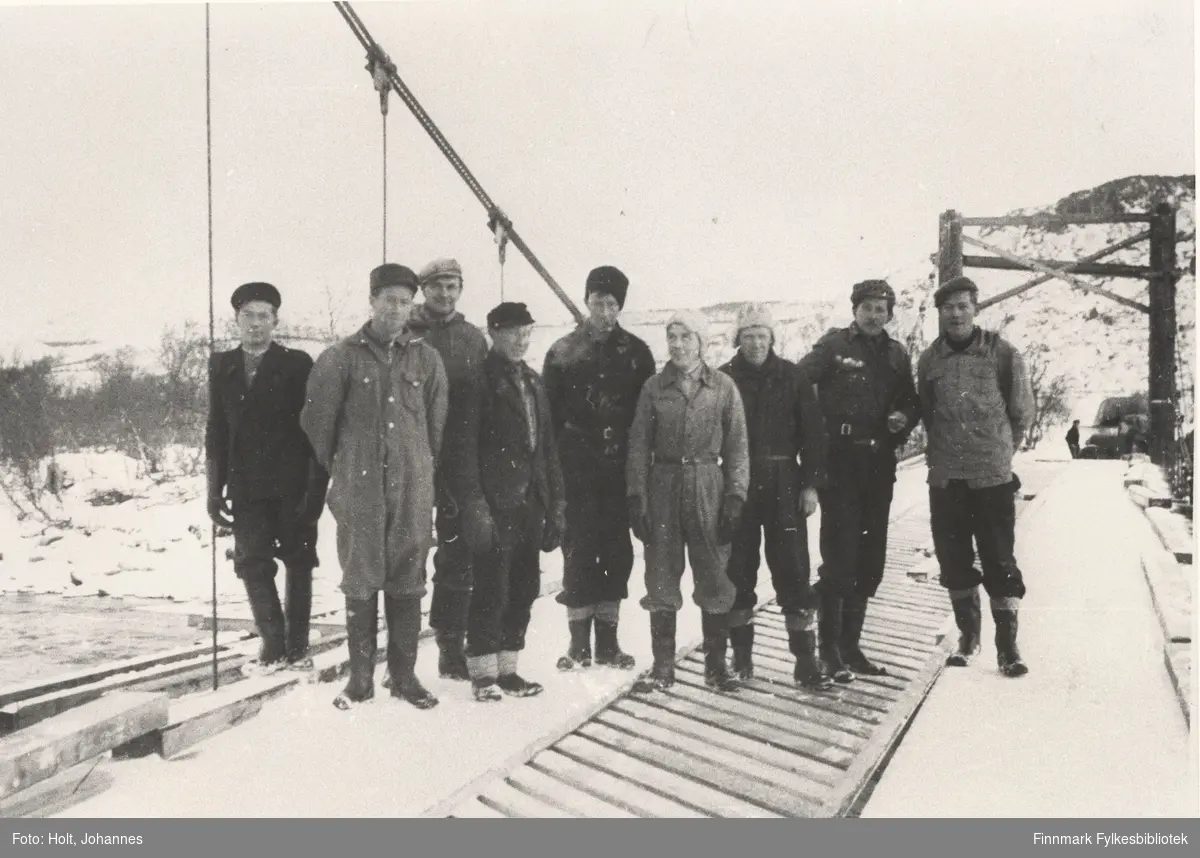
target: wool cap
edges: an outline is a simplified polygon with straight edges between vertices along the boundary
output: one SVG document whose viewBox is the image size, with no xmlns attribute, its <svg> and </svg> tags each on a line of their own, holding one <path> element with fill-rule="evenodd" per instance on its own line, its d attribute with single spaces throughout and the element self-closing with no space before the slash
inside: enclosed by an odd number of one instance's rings
<svg viewBox="0 0 1200 858">
<path fill-rule="evenodd" d="M 626 299 L 629 282 L 625 274 L 613 266 L 601 266 L 592 270 L 587 277 L 585 292 L 585 302 L 593 292 L 611 295 L 622 309 Z"/>
<path fill-rule="evenodd" d="M 281 296 L 276 287 L 269 283 L 263 282 L 251 282 L 239 286 L 233 293 L 231 297 L 231 303 L 236 313 L 245 304 L 251 301 L 262 301 L 272 305 L 277 311 L 281 305 Z"/>
<path fill-rule="evenodd" d="M 370 293 L 372 297 L 376 296 L 381 290 L 388 287 L 397 286 L 408 288 L 415 294 L 418 290 L 418 283 L 416 275 L 412 270 L 405 266 L 393 263 L 385 263 L 372 270 L 370 276 Z"/>
<path fill-rule="evenodd" d="M 529 312 L 526 304 L 518 302 L 503 302 L 491 310 L 487 315 L 487 324 L 489 328 L 496 328 L 519 327 L 534 324 L 534 320 Z"/>
<path fill-rule="evenodd" d="M 458 261 L 452 258 L 439 258 L 429 263 L 422 268 L 418 276 L 419 282 L 422 286 L 435 279 L 450 278 L 457 278 L 462 283 L 462 270 Z"/>
<path fill-rule="evenodd" d="M 950 294 L 965 291 L 972 293 L 974 299 L 977 300 L 979 291 L 977 286 L 970 278 L 960 275 L 947 281 L 936 290 L 933 297 L 935 306 L 940 308 Z"/>
<path fill-rule="evenodd" d="M 692 310 L 678 310 L 668 320 L 665 327 L 669 329 L 672 325 L 681 325 L 698 337 L 702 355 L 708 340 L 708 326 L 706 318 L 699 312 Z"/>
<path fill-rule="evenodd" d="M 741 332 L 745 329 L 755 327 L 764 327 L 770 330 L 774 337 L 775 329 L 772 313 L 767 305 L 756 303 L 747 303 L 740 308 L 737 315 L 733 337 L 735 344 Z"/>
</svg>

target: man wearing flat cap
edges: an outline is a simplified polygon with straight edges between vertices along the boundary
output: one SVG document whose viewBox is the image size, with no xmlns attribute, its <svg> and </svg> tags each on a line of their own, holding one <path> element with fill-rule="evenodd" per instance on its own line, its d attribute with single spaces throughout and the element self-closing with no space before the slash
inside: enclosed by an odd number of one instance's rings
<svg viewBox="0 0 1200 858">
<path fill-rule="evenodd" d="M 722 692 L 736 692 L 739 686 L 726 667 L 729 615 L 738 591 L 726 574 L 731 543 L 738 530 L 748 490 L 750 469 L 747 429 L 743 404 L 734 380 L 704 363 L 708 329 L 703 315 L 693 311 L 678 311 L 667 321 L 666 330 L 669 361 L 641 390 L 630 435 L 627 466 L 628 508 L 633 533 L 644 543 L 646 596 L 640 601 L 650 618 L 653 666 L 633 687 L 640 694 L 673 686 L 677 615 L 683 606 L 681 580 L 685 567 L 685 548 L 693 579 L 693 600 L 702 610 L 706 685 Z"/>
<path fill-rule="evenodd" d="M 446 369 L 449 387 L 448 426 L 456 423 L 464 395 L 464 388 L 479 371 L 489 348 L 483 332 L 468 322 L 456 308 L 463 291 L 462 269 L 455 259 L 441 258 L 428 263 L 418 277 L 425 301 L 414 307 L 409 325 L 413 333 L 437 349 Z M 446 483 L 444 467 L 439 466 L 436 490 L 436 529 L 438 544 L 434 559 L 433 592 L 429 623 L 436 633 L 439 650 L 439 674 L 444 678 L 465 680 L 469 678 L 463 649 L 472 582 L 471 553 L 461 536 L 462 504 L 454 498 Z M 447 462 L 460 455 L 447 435 L 440 458 Z"/>
<path fill-rule="evenodd" d="M 387 263 L 370 272 L 370 319 L 359 331 L 323 351 L 313 367 L 301 422 L 321 463 L 332 474 L 327 503 L 337 525 L 337 548 L 343 576 L 351 678 L 333 704 L 343 711 L 373 697 L 379 594 L 382 590 L 388 636 L 387 663 L 391 695 L 424 710 L 438 704 L 415 675 L 427 554 L 432 546 L 435 468 L 445 424 L 448 398 L 446 373 L 438 351 L 412 334 L 407 325 L 418 285 L 416 275 L 405 266 Z"/>
<path fill-rule="evenodd" d="M 544 690 L 541 684 L 523 678 L 517 670 L 533 603 L 540 591 L 539 552 L 558 549 L 564 526 L 565 497 L 549 404 L 540 377 L 524 362 L 534 322 L 524 303 L 503 302 L 488 313 L 487 323 L 492 345 L 479 374 L 468 383 L 462 409 L 447 432 L 456 456 L 447 460 L 447 481 L 454 496 L 462 502 L 462 534 L 473 553 L 474 584 L 469 603 L 466 653 L 474 700 L 488 702 L 501 699 L 500 692 L 517 697 L 533 696 Z"/>
<path fill-rule="evenodd" d="M 868 603 L 882 582 L 886 556 L 888 523 L 896 475 L 897 451 L 915 427 L 919 409 L 910 360 L 904 345 L 891 338 L 884 328 L 894 314 L 895 293 L 885 280 L 866 280 L 854 285 L 851 296 L 854 320 L 847 328 L 829 330 L 798 365 L 816 387 L 828 434 L 827 481 L 819 493 L 821 510 L 819 582 L 816 586 L 820 596 L 819 651 L 827 673 L 840 683 L 853 682 L 854 674 L 881 675 L 887 671 L 869 660 L 859 646 Z"/>
<path fill-rule="evenodd" d="M 627 586 L 634 562 L 626 504 L 625 470 L 628 434 L 642 386 L 657 370 L 649 345 L 620 326 L 618 321 L 627 296 L 628 278 L 614 266 L 593 268 L 586 279 L 585 300 L 589 316 L 582 325 L 553 344 L 545 357 L 543 373 L 562 465 L 567 496 L 566 529 L 563 538 L 564 578 L 557 601 L 566 607 L 570 645 L 556 666 L 563 671 L 592 664 L 592 627 L 595 622 L 595 663 L 631 670 L 636 660 L 620 649 L 617 634 L 620 604 L 629 595 Z"/>
<path fill-rule="evenodd" d="M 272 342 L 282 296 L 270 283 L 254 282 L 241 285 L 231 296 L 241 345 L 234 349 L 213 354 L 209 361 L 210 403 L 206 434 L 208 513 L 216 524 L 232 528 L 235 543 L 234 569 L 244 586 L 261 643 L 257 668 L 265 673 L 286 665 L 303 670 L 313 667 L 308 655 L 313 569 L 318 563 L 316 552 L 317 525 L 324 503 L 327 475 L 317 461 L 299 421 L 313 360 L 307 353 Z M 286 568 L 283 606 L 275 582 L 278 557 Z"/>
<path fill-rule="evenodd" d="M 1033 412 L 1033 396 L 1025 363 L 1019 351 L 997 334 L 975 325 L 979 289 L 968 277 L 958 276 L 942 284 L 934 293 L 941 333 L 918 360 L 918 389 L 927 436 L 926 450 L 932 531 L 942 584 L 949 592 L 960 636 L 958 649 L 946 662 L 952 666 L 967 666 L 980 649 L 981 627 L 980 582 L 990 598 L 999 670 L 1006 676 L 1017 677 L 1029 672 L 1016 646 L 1018 607 L 1027 589 L 1015 559 L 1015 493 L 1020 484 L 1012 469 L 1013 453 L 1027 431 Z M 977 545 L 980 569 L 975 567 Z"/>
</svg>

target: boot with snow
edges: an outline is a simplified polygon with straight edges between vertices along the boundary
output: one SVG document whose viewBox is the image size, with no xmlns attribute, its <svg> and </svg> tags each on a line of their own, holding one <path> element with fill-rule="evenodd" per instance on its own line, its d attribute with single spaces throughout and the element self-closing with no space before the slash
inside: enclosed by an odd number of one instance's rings
<svg viewBox="0 0 1200 858">
<path fill-rule="evenodd" d="M 284 612 L 286 619 L 286 656 L 289 668 L 293 670 L 305 671 L 313 669 L 313 663 L 309 655 L 309 638 L 312 600 L 312 567 L 306 565 L 286 567 L 285 600 Z"/>
<path fill-rule="evenodd" d="M 440 677 L 456 680 L 469 680 L 469 674 L 463 649 L 465 635 L 461 632 L 438 632 L 437 640 L 439 652 L 438 667 Z"/>
<path fill-rule="evenodd" d="M 563 671 L 571 670 L 577 667 L 586 668 L 591 666 L 592 660 L 591 638 L 593 618 L 590 614 L 585 618 L 572 620 L 568 622 L 570 641 L 567 653 L 559 658 L 556 664 L 557 669 Z"/>
<path fill-rule="evenodd" d="M 530 681 L 520 676 L 517 671 L 519 652 L 515 651 L 501 651 L 497 656 L 498 677 L 495 684 L 506 694 L 517 697 L 529 697 L 541 694 L 544 689 L 540 683 Z"/>
<path fill-rule="evenodd" d="M 480 656 L 468 656 L 466 660 L 471 681 L 473 698 L 477 702 L 495 702 L 501 700 L 502 696 L 496 686 L 498 670 L 497 666 L 498 660 L 496 653 Z"/>
<path fill-rule="evenodd" d="M 421 620 L 420 599 L 416 598 L 396 597 L 385 594 L 385 613 L 388 630 L 388 642 L 387 657 L 391 696 L 405 701 L 419 709 L 431 709 L 440 702 L 420 683 L 415 674 Z"/>
<path fill-rule="evenodd" d="M 1028 668 L 1023 662 L 1018 649 L 1016 640 L 1018 627 L 1017 599 L 993 600 L 992 613 L 996 628 L 995 639 L 999 669 L 1005 676 L 1018 677 L 1028 674 Z M 996 606 L 997 601 L 1005 604 L 1002 610 Z"/>
<path fill-rule="evenodd" d="M 250 608 L 260 640 L 258 658 L 244 668 L 244 672 L 256 675 L 272 673 L 286 666 L 287 653 L 285 619 L 275 583 L 274 578 L 257 572 L 248 574 L 243 580 Z"/>
<path fill-rule="evenodd" d="M 820 662 L 816 655 L 816 633 L 813 628 L 816 621 L 816 610 L 805 610 L 795 614 L 786 615 L 785 621 L 788 632 L 789 648 L 796 660 L 793 676 L 796 683 L 806 689 L 816 691 L 829 690 L 833 685 L 833 680 L 822 671 Z"/>
<path fill-rule="evenodd" d="M 753 623 L 734 626 L 729 629 L 729 640 L 732 653 L 732 668 L 733 674 L 738 680 L 745 681 L 753 678 L 754 674 L 753 657 L 752 653 L 755 634 L 755 628 Z"/>
<path fill-rule="evenodd" d="M 702 616 L 702 628 L 705 645 L 705 670 L 704 681 L 707 686 L 720 692 L 733 693 L 739 690 L 741 684 L 729 673 L 726 658 L 729 631 L 728 626 L 728 613 L 716 614 L 704 612 Z"/>
<path fill-rule="evenodd" d="M 665 690 L 673 686 L 675 681 L 676 631 L 676 613 L 669 612 L 651 612 L 650 617 L 652 643 L 653 665 L 650 671 L 637 680 L 632 689 L 637 693 L 649 693 L 656 690 Z"/>
<path fill-rule="evenodd" d="M 819 655 L 826 675 L 831 676 L 835 682 L 844 684 L 852 682 L 855 677 L 843 662 L 840 647 L 843 614 L 841 597 L 830 595 L 823 591 L 820 597 L 820 611 L 818 624 L 819 638 Z"/>
<path fill-rule="evenodd" d="M 978 587 L 973 587 L 966 590 L 954 590 L 949 593 L 957 627 L 960 632 L 958 649 L 947 658 L 946 665 L 963 667 L 968 666 L 981 649 L 981 607 Z"/>
<path fill-rule="evenodd" d="M 618 643 L 618 623 L 597 618 L 595 622 L 596 636 L 596 661 L 598 665 L 615 667 L 624 670 L 629 670 L 636 666 L 635 658 L 621 650 Z"/>
<path fill-rule="evenodd" d="M 346 610 L 347 642 L 349 653 L 349 682 L 333 702 L 335 707 L 344 711 L 350 709 L 356 704 L 369 700 L 374 697 L 373 675 L 377 648 L 378 618 L 378 601 L 375 597 L 365 600 L 350 599 L 346 597 Z"/>
<path fill-rule="evenodd" d="M 868 604 L 868 597 L 858 595 L 843 599 L 842 610 L 842 626 L 839 644 L 839 650 L 845 664 L 853 673 L 869 676 L 878 676 L 887 675 L 886 668 L 871 662 L 860 649 L 860 641 Z"/>
</svg>

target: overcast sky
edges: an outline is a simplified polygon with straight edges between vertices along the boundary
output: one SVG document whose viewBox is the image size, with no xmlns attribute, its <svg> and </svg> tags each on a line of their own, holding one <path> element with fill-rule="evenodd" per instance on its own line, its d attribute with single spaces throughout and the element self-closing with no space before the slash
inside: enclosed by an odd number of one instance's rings
<svg viewBox="0 0 1200 858">
<path fill-rule="evenodd" d="M 722 300 L 841 296 L 855 280 L 909 267 L 935 250 L 938 213 L 1001 214 L 1133 173 L 1195 173 L 1193 8 L 1190 0 L 1068 0 L 1017 2 L 672 0 L 668 2 L 432 1 L 353 4 L 426 110 L 551 273 L 578 303 L 589 268 L 615 263 L 633 280 L 627 309 L 704 304 Z M 46 7 L 0 2 L 0 290 L 0 341 L 32 335 L 97 337 L 143 343 L 190 316 L 207 324 L 208 259 L 205 140 L 205 10 L 198 4 Z M 214 264 L 218 326 L 229 316 L 228 295 L 238 283 L 265 278 L 282 288 L 284 319 L 327 320 L 331 300 L 346 331 L 365 315 L 367 274 L 381 259 L 381 119 L 362 50 L 332 3 L 211 5 Z M 466 270 L 465 311 L 477 323 L 500 298 L 498 263 L 482 207 L 394 95 L 388 126 L 389 259 L 417 268 L 434 256 L 456 255 Z M 568 313 L 511 246 L 506 269 L 506 298 L 527 301 L 540 320 L 565 322 Z"/>
</svg>

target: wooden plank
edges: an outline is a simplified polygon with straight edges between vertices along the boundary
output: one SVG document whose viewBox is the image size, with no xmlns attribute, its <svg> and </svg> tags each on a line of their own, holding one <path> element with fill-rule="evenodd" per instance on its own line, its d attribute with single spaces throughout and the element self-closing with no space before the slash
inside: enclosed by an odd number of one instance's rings
<svg viewBox="0 0 1200 858">
<path fill-rule="evenodd" d="M 1149 267 L 1128 264 L 1073 261 L 1038 258 L 1034 261 L 1041 265 L 1058 269 L 1069 269 L 1072 273 L 1104 277 L 1149 278 L 1155 270 Z M 1031 269 L 1029 265 L 1001 258 L 988 256 L 964 255 L 963 264 L 967 267 L 1001 270 L 1010 270 L 1027 271 Z"/>
<path fill-rule="evenodd" d="M 797 775 L 760 760 L 752 761 L 742 754 L 610 708 L 599 715 L 593 723 L 610 727 L 619 741 L 634 744 L 622 746 L 659 759 L 669 757 L 681 772 L 697 775 L 719 788 L 730 791 L 781 816 L 811 817 L 819 808 L 826 791 Z"/>
<path fill-rule="evenodd" d="M 1165 550 L 1142 554 L 1141 563 L 1151 596 L 1152 604 L 1167 643 L 1191 643 L 1194 582 L 1190 567 L 1178 563 Z"/>
<path fill-rule="evenodd" d="M 797 699 L 814 701 L 810 704 L 825 708 L 837 707 L 835 711 L 841 711 L 843 706 L 847 712 L 869 723 L 877 723 L 881 714 L 890 711 L 891 700 L 867 694 L 860 694 L 852 685 L 835 684 L 834 688 L 820 692 L 812 692 L 795 685 L 792 672 L 778 669 L 773 665 L 755 663 L 755 680 L 764 684 L 762 691 L 786 696 L 793 692 L 801 696 Z"/>
<path fill-rule="evenodd" d="M 714 727 L 699 721 L 631 699 L 625 699 L 615 704 L 608 712 L 625 714 L 638 721 L 653 724 L 654 733 L 649 734 L 649 738 L 656 738 L 660 731 L 671 735 L 686 736 L 703 743 L 706 747 L 719 749 L 737 755 L 739 765 L 747 767 L 747 773 L 766 779 L 768 783 L 781 782 L 786 777 L 790 789 L 800 796 L 819 800 L 824 799 L 829 783 L 814 780 L 805 773 L 812 763 L 800 755 L 776 747 L 767 743 Z"/>
<path fill-rule="evenodd" d="M 765 811 L 692 780 L 614 749 L 607 745 L 580 734 L 573 734 L 564 738 L 558 747 L 565 753 L 588 764 L 687 806 L 703 817 L 723 816 L 729 814 L 730 807 L 742 810 L 744 814 L 756 813 L 765 815 Z"/>
<path fill-rule="evenodd" d="M 168 699 L 162 695 L 119 691 L 0 740 L 0 799 L 8 796 L 76 764 L 94 757 L 164 725 L 168 717 Z"/>
<path fill-rule="evenodd" d="M 882 665 L 895 666 L 902 671 L 910 673 L 923 664 L 925 660 L 911 655 L 907 656 L 897 652 L 887 645 L 862 638 L 860 645 L 865 654 L 869 654 L 872 661 L 878 660 Z M 756 639 L 755 646 L 757 651 L 761 650 L 764 655 L 774 654 L 777 658 L 786 659 L 791 657 L 790 649 L 768 640 L 760 641 Z M 875 655 L 880 656 L 877 660 Z"/>
<path fill-rule="evenodd" d="M 596 768 L 559 751 L 556 747 L 538 753 L 527 766 L 540 770 L 614 805 L 623 808 L 638 818 L 704 818 L 704 814 L 626 780 Z"/>
<path fill-rule="evenodd" d="M 479 800 L 484 804 L 492 807 L 509 817 L 526 818 L 572 818 L 571 814 L 526 794 L 505 781 L 498 781 L 489 785 L 486 791 L 479 796 Z"/>
<path fill-rule="evenodd" d="M 863 729 L 869 730 L 871 726 L 880 723 L 885 707 L 872 708 L 859 705 L 846 698 L 844 694 L 845 687 L 822 692 L 813 692 L 790 683 L 786 684 L 773 681 L 770 671 L 764 671 L 766 675 L 753 677 L 747 680 L 738 680 L 751 692 L 773 695 L 808 709 L 818 709 L 839 716 L 852 718 L 863 723 Z M 684 662 L 679 669 L 702 677 L 702 667 L 693 663 Z"/>
<path fill-rule="evenodd" d="M 708 789 L 703 794 L 707 812 L 719 818 L 780 818 L 789 815 L 781 812 L 770 810 L 768 802 L 772 792 L 768 786 L 698 757 L 682 754 L 639 736 L 630 734 L 593 721 L 580 728 L 580 735 L 604 745 L 616 753 L 639 760 L 666 772 L 671 772 L 706 785 Z"/>
<path fill-rule="evenodd" d="M 858 685 L 858 681 L 868 677 L 858 677 L 855 682 L 848 685 L 836 684 L 837 689 L 853 688 L 860 693 L 868 694 L 886 701 L 894 700 L 902 694 L 904 689 L 904 683 L 893 678 L 886 684 L 877 684 Z M 791 676 L 794 663 L 789 660 L 785 660 L 766 653 L 756 656 L 755 666 L 757 671 L 761 661 L 763 667 L 772 669 L 789 677 Z"/>
<path fill-rule="evenodd" d="M 1178 563 L 1191 564 L 1193 553 L 1193 539 L 1186 521 L 1183 517 L 1167 509 L 1149 508 L 1143 511 L 1163 545 L 1174 557 Z"/>
<path fill-rule="evenodd" d="M 622 808 L 613 805 L 530 766 L 526 765 L 516 769 L 509 777 L 509 781 L 520 790 L 545 803 L 556 806 L 571 816 L 581 818 L 638 818 L 633 814 Z"/>
<path fill-rule="evenodd" d="M 466 801 L 458 807 L 452 815 L 453 818 L 509 818 L 504 814 L 484 804 L 477 798 Z"/>
<path fill-rule="evenodd" d="M 259 713 L 264 703 L 285 693 L 300 682 L 300 674 L 285 671 L 277 674 L 248 679 L 234 684 L 172 701 L 167 724 L 160 730 L 147 734 L 126 747 L 114 749 L 114 756 L 134 756 L 147 751 L 155 752 L 167 759 L 172 758 L 202 741 L 250 719 Z"/>
<path fill-rule="evenodd" d="M 789 727 L 779 727 L 766 722 L 712 707 L 677 694 L 665 693 L 645 696 L 642 702 L 648 705 L 668 710 L 727 731 L 763 742 L 801 756 L 811 762 L 804 772 L 815 781 L 832 784 L 853 759 L 853 754 L 797 732 Z"/>
</svg>

